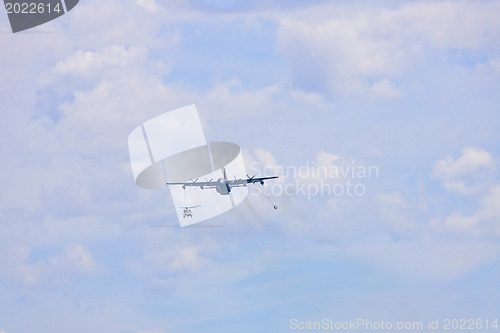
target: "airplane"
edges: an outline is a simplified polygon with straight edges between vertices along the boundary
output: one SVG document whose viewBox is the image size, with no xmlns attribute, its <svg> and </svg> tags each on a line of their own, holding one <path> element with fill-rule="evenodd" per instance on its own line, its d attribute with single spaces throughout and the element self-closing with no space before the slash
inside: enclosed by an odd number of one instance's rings
<svg viewBox="0 0 500 333">
<path fill-rule="evenodd" d="M 195 208 L 200 206 L 201 205 L 198 205 L 194 206 L 185 206 L 183 212 L 183 218 L 190 217 L 192 218 L 193 217 L 192 213 L 191 208 Z M 183 207 L 178 207 L 181 208 Z"/>
<path fill-rule="evenodd" d="M 190 182 L 186 182 L 172 183 L 166 182 L 167 185 L 182 185 L 182 188 L 185 189 L 190 186 L 197 186 L 203 189 L 215 189 L 219 194 L 224 195 L 229 195 L 233 187 L 246 187 L 248 184 L 259 183 L 264 186 L 264 181 L 266 180 L 279 178 L 279 176 L 264 177 L 256 178 L 255 175 L 251 177 L 247 175 L 248 179 L 240 179 L 228 180 L 226 174 L 225 168 L 223 168 L 223 172 L 224 178 L 220 178 L 216 181 L 211 180 L 207 180 L 204 182 L 198 182 L 198 178 Z"/>
</svg>

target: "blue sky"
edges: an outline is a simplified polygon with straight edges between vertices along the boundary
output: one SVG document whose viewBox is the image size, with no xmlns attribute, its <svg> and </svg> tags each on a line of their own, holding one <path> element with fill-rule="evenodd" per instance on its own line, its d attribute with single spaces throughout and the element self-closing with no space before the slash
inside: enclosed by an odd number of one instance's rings
<svg viewBox="0 0 500 333">
<path fill-rule="evenodd" d="M 495 1 L 387 1 L 365 2 L 234 1 L 86 0 L 60 18 L 27 32 L 0 34 L 0 95 L 3 115 L 0 130 L 0 332 L 112 332 L 129 333 L 216 332 L 289 332 L 291 318 L 303 321 L 364 319 L 375 321 L 423 321 L 449 318 L 500 319 L 500 181 L 499 176 L 500 38 L 499 3 Z M 275 171 L 304 167 L 310 173 L 296 178 L 289 172 L 282 173 L 274 191 L 288 187 L 292 193 L 272 196 L 281 209 L 274 211 L 264 195 L 251 195 L 238 208 L 205 222 L 205 228 L 179 228 L 168 191 L 143 190 L 134 184 L 127 148 L 127 135 L 138 125 L 158 114 L 190 104 L 197 106 L 208 141 L 233 141 L 242 147 L 248 169 Z M 343 168 L 353 165 L 378 167 L 378 175 L 370 178 L 314 176 L 314 167 Z M 363 195 L 303 195 L 299 188 L 344 186 L 348 180 L 364 186 Z M 0 15 L 0 31 L 10 30 L 7 15 Z"/>
</svg>

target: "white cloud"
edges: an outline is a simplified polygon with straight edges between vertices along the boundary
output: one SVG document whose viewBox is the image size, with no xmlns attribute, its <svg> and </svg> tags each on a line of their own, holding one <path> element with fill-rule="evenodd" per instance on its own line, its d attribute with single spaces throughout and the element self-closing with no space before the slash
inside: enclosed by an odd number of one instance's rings
<svg viewBox="0 0 500 333">
<path fill-rule="evenodd" d="M 0 231 L 0 252 L 5 262 L 9 262 L 9 269 L 0 273 L 4 277 L 19 281 L 26 286 L 48 286 L 83 276 L 95 275 L 99 269 L 90 249 L 83 245 L 87 242 L 112 237 L 122 233 L 124 227 L 140 223 L 145 219 L 153 219 L 159 214 L 165 218 L 164 202 L 165 195 L 136 191 L 128 164 L 126 140 L 130 130 L 146 119 L 183 104 L 192 103 L 192 98 L 163 84 L 161 78 L 165 71 L 158 72 L 156 62 L 147 59 L 147 48 L 141 45 L 131 46 L 109 43 L 113 46 L 67 47 L 69 53 L 62 59 L 47 66 L 42 77 L 38 81 L 36 73 L 22 92 L 23 99 L 32 101 L 45 92 L 48 96 L 48 109 L 59 112 L 57 119 L 51 120 L 45 112 L 40 118 L 33 118 L 32 111 L 41 112 L 35 102 L 25 106 L 15 104 L 6 111 L 9 115 L 8 125 L 17 129 L 13 131 L 2 131 L 5 142 L 11 142 L 2 152 L 2 182 L 5 186 L 1 193 L 2 199 Z M 44 254 L 44 249 L 50 246 L 63 247 L 59 253 Z M 188 269 L 196 269 L 194 256 Z M 64 248 L 67 242 L 75 243 Z M 189 259 L 189 251 L 185 256 Z"/>
<path fill-rule="evenodd" d="M 420 235 L 423 229 L 417 224 L 409 211 L 408 205 L 401 192 L 387 193 L 377 192 L 374 196 L 375 201 L 377 202 L 381 217 L 381 223 L 382 223 L 389 227 L 389 232 L 400 238 L 402 237 L 410 239 L 414 238 L 416 235 Z"/>
<path fill-rule="evenodd" d="M 411 280 L 422 281 L 446 281 L 455 279 L 493 261 L 498 258 L 499 244 L 492 242 L 485 242 L 466 240 L 452 240 L 436 237 L 429 237 L 425 234 L 420 234 L 418 238 L 414 240 L 397 241 L 386 236 L 379 235 L 379 239 L 367 240 L 363 242 L 355 242 L 349 249 L 350 253 L 371 263 Z"/>
<path fill-rule="evenodd" d="M 246 116 L 257 116 L 268 113 L 276 103 L 272 103 L 273 97 L 283 92 L 283 88 L 277 84 L 255 89 L 247 89 L 238 78 L 234 78 L 228 81 L 224 81 L 217 84 L 203 97 L 203 103 L 207 112 L 214 110 L 221 116 L 225 117 Z"/>
<path fill-rule="evenodd" d="M 199 254 L 199 249 L 193 246 L 188 246 L 175 253 L 163 253 L 168 257 L 170 257 L 171 262 L 168 264 L 169 270 L 175 273 L 185 271 L 192 272 L 196 272 L 210 261 Z"/>
<path fill-rule="evenodd" d="M 164 288 L 176 287 L 173 283 L 177 276 L 184 276 L 194 275 L 211 263 L 210 259 L 206 257 L 206 252 L 211 252 L 207 248 L 206 243 L 198 246 L 190 245 L 184 245 L 177 243 L 172 243 L 167 246 L 160 244 L 153 245 L 144 250 L 144 254 L 142 258 L 133 262 L 132 266 L 138 275 L 143 277 L 154 286 Z"/>
<path fill-rule="evenodd" d="M 104 3 L 97 1 L 88 1 L 79 4 L 77 10 L 71 12 L 72 18 L 69 25 L 63 29 L 69 33 L 67 39 L 72 40 L 74 35 L 79 36 L 73 40 L 78 44 L 80 48 L 101 47 L 108 45 L 129 45 L 136 46 L 141 45 L 150 48 L 155 48 L 168 47 L 176 44 L 179 39 L 179 35 L 175 31 L 165 30 L 160 35 L 159 30 L 165 23 L 165 19 L 157 15 L 151 15 L 151 9 L 157 12 L 162 8 L 153 0 L 141 0 L 137 1 L 108 1 Z"/>
<path fill-rule="evenodd" d="M 88 51 L 87 52 L 81 51 L 77 51 L 76 54 L 69 57 L 63 62 L 59 62 L 56 66 L 55 71 L 64 74 L 68 72 L 76 72 L 80 74 L 86 74 L 90 70 L 96 69 L 101 65 L 97 57 L 97 53 Z"/>
<path fill-rule="evenodd" d="M 276 158 L 272 153 L 272 152 L 268 151 L 263 148 L 259 148 L 253 151 L 257 159 L 263 166 L 277 169 L 278 165 Z"/>
<path fill-rule="evenodd" d="M 296 89 L 292 89 L 289 93 L 291 99 L 295 100 L 302 105 L 309 108 L 311 107 L 322 112 L 328 112 L 334 110 L 334 105 L 327 101 L 324 95 L 318 93 L 312 92 L 306 92 Z"/>
<path fill-rule="evenodd" d="M 380 193 L 380 192 L 375 195 L 376 200 L 383 206 L 386 207 L 391 207 L 392 209 L 396 209 L 404 205 L 404 200 L 403 202 L 402 194 L 399 192 L 388 194 Z"/>
<path fill-rule="evenodd" d="M 296 176 L 302 181 L 313 183 L 317 183 L 324 182 L 333 184 L 356 180 L 363 181 L 370 178 L 374 178 L 378 177 L 378 168 L 374 165 L 368 165 L 360 161 L 353 160 L 338 154 L 334 154 L 323 151 L 319 151 L 315 156 L 314 160 L 306 162 L 306 165 L 300 166 L 296 166 Z"/>
<path fill-rule="evenodd" d="M 436 162 L 433 168 L 432 176 L 438 180 L 445 189 L 453 193 L 462 194 L 477 194 L 481 193 L 490 186 L 495 177 L 497 163 L 491 154 L 481 149 L 472 147 L 467 147 L 462 150 L 462 154 L 458 159 L 454 159 L 452 156 L 448 155 Z"/>
<path fill-rule="evenodd" d="M 155 0 L 137 0 L 136 4 L 137 3 L 140 7 L 141 6 L 150 12 L 155 13 L 158 11 L 158 6 Z"/>
<path fill-rule="evenodd" d="M 97 265 L 93 258 L 91 254 L 86 248 L 79 244 L 74 244 L 67 247 L 62 255 L 58 257 L 50 258 L 50 264 L 61 267 L 66 267 L 67 270 L 72 271 L 79 272 L 87 274 L 91 274 L 95 273 L 97 269 Z"/>
<path fill-rule="evenodd" d="M 431 227 L 439 233 L 448 233 L 465 236 L 479 237 L 481 239 L 495 239 L 500 237 L 500 185 L 494 185 L 488 193 L 481 198 L 479 202 L 479 208 L 477 212 L 471 215 L 465 215 L 458 213 L 454 213 L 443 219 L 432 219 L 430 222 Z"/>
<path fill-rule="evenodd" d="M 316 162 L 318 166 L 330 166 L 340 161 L 341 157 L 337 155 L 329 153 L 323 152 L 324 151 L 317 153 L 316 158 Z"/>
<path fill-rule="evenodd" d="M 68 74 L 84 76 L 88 76 L 96 72 L 100 71 L 103 66 L 107 66 L 106 70 L 108 70 L 112 67 L 122 67 L 131 66 L 135 63 L 144 64 L 146 60 L 146 48 L 134 47 L 126 48 L 123 46 L 109 46 L 103 48 L 102 51 L 98 52 L 79 50 L 64 59 L 56 64 L 54 71 L 57 74 L 67 75 Z"/>
<path fill-rule="evenodd" d="M 61 253 L 40 258 L 34 261 L 31 257 L 39 250 L 31 249 L 26 246 L 11 246 L 2 255 L 2 261 L 7 264 L 0 272 L 1 276 L 11 278 L 28 287 L 35 287 L 44 284 L 52 285 L 65 281 L 70 277 L 83 276 L 90 276 L 98 273 L 98 266 L 92 255 L 88 249 L 79 244 L 68 245 Z"/>
<path fill-rule="evenodd" d="M 485 168 L 490 170 L 494 165 L 494 161 L 491 154 L 481 149 L 470 147 L 462 149 L 462 155 L 459 159 L 455 160 L 449 155 L 437 162 L 434 168 L 434 174 L 436 177 L 451 178 L 466 176 Z"/>
<path fill-rule="evenodd" d="M 359 93 L 379 98 L 393 98 L 399 96 L 400 88 L 390 82 L 392 78 L 399 77 L 409 69 L 422 64 L 430 55 L 452 49 L 461 49 L 470 50 L 487 49 L 493 52 L 498 51 L 495 41 L 500 35 L 500 24 L 494 14 L 500 10 L 500 5 L 495 2 L 420 2 L 416 3 L 399 3 L 391 9 L 342 5 L 322 4 L 295 12 L 280 18 L 278 34 L 279 49 L 291 64 L 292 73 L 300 84 L 322 86 L 336 95 Z"/>
<path fill-rule="evenodd" d="M 12 126 L 16 126 L 19 130 L 8 133 L 10 142 L 17 143 L 6 150 L 6 167 L 17 170 L 14 177 L 2 173 L 11 190 L 4 203 L 11 203 L 32 210 L 59 211 L 56 215 L 74 208 L 73 213 L 88 213 L 101 205 L 96 205 L 96 200 L 120 200 L 124 187 L 131 185 L 126 182 L 131 175 L 128 165 L 128 154 L 124 143 L 132 128 L 145 120 L 186 103 L 192 103 L 192 97 L 163 83 L 161 79 L 162 72 L 155 71 L 155 61 L 147 60 L 147 50 L 142 47 L 109 46 L 95 51 L 78 50 L 57 63 L 42 79 L 36 91 L 29 90 L 25 93 L 29 96 L 47 94 L 50 104 L 48 108 L 58 115 L 49 120 L 47 113 L 36 119 L 29 118 L 29 111 L 17 112 Z M 18 161 L 24 156 L 30 156 L 31 163 L 22 164 Z M 59 200 L 65 200 L 66 204 L 61 207 Z M 45 126 L 50 121 L 52 126 Z"/>
<path fill-rule="evenodd" d="M 497 258 L 498 246 L 486 240 L 496 238 L 500 233 L 496 221 L 500 220 L 500 212 L 496 204 L 500 198 L 500 187 L 493 187 L 491 193 L 481 199 L 481 209 L 475 214 L 471 216 L 454 215 L 442 221 L 435 220 L 429 225 L 415 215 L 417 208 L 413 202 L 406 198 L 405 192 L 382 192 L 368 193 L 358 200 L 344 196 L 325 197 L 329 200 L 326 205 L 315 196 L 311 201 L 304 202 L 296 197 L 281 197 L 281 206 L 290 213 L 283 225 L 283 230 L 292 234 L 305 234 L 314 239 L 330 242 L 336 250 L 387 270 L 394 274 L 406 278 L 427 281 L 442 281 L 451 280 L 475 270 Z M 495 170 L 495 161 L 491 154 L 476 148 L 466 148 L 458 159 L 445 158 L 436 164 L 439 175 L 451 175 L 456 179 L 477 174 L 484 169 Z M 309 176 L 301 180 L 312 183 L 331 180 L 317 172 L 322 166 L 343 168 L 340 174 L 357 164 L 339 155 L 326 152 L 318 152 L 307 170 Z M 274 155 L 264 150 L 254 151 L 258 163 L 267 163 L 282 168 Z M 465 221 L 470 224 L 466 228 L 459 224 Z M 347 177 L 351 176 L 352 172 L 347 172 Z"/>
<path fill-rule="evenodd" d="M 275 212 L 264 197 L 254 198 L 217 220 L 226 228 L 154 231 L 142 238 L 149 223 L 178 223 L 170 219 L 174 209 L 168 206 L 168 193 L 150 192 L 135 188 L 129 167 L 125 140 L 131 129 L 152 116 L 195 101 L 227 139 L 232 131 L 263 137 L 271 145 L 281 138 L 305 134 L 292 144 L 309 140 L 299 121 L 308 120 L 321 132 L 321 121 L 346 120 L 346 129 L 356 125 L 345 119 L 323 116 L 334 108 L 324 94 L 293 88 L 281 82 L 251 85 L 243 78 L 220 82 L 204 93 L 192 91 L 206 89 L 193 80 L 176 77 L 180 82 L 169 82 L 170 49 L 192 25 L 173 27 L 163 22 L 188 22 L 225 24 L 261 14 L 222 14 L 173 11 L 166 16 L 152 15 L 146 10 L 161 10 L 155 1 L 102 2 L 87 0 L 58 24 L 66 24 L 57 36 L 25 35 L 12 41 L 14 46 L 5 49 L 23 60 L 15 63 L 13 54 L 4 63 L 27 66 L 23 72 L 1 68 L 9 79 L 2 82 L 7 109 L 2 127 L 2 198 L 0 232 L 1 276 L 26 286 L 47 286 L 100 273 L 104 254 L 111 265 L 105 269 L 116 270 L 118 289 L 126 291 L 119 297 L 107 288 L 101 297 L 130 305 L 128 311 L 109 316 L 109 309 L 92 322 L 85 316 L 80 322 L 118 323 L 113 331 L 130 331 L 131 316 L 141 316 L 140 304 L 145 304 L 142 290 L 155 286 L 172 293 L 148 295 L 151 307 L 178 305 L 206 314 L 207 303 L 223 313 L 234 304 L 246 309 L 253 301 L 241 295 L 246 292 L 255 296 L 270 295 L 248 277 L 257 274 L 265 281 L 282 260 L 289 262 L 292 277 L 304 259 L 332 256 L 356 264 L 360 258 L 378 269 L 430 279 L 454 278 L 470 272 L 498 257 L 498 247 L 487 242 L 439 239 L 456 237 L 447 230 L 457 230 L 460 238 L 471 230 L 495 236 L 499 195 L 496 187 L 483 197 L 478 213 L 440 220 L 430 236 L 413 224 L 405 184 L 357 199 L 278 197 L 280 209 Z M 495 10 L 488 11 L 484 23 L 475 18 L 482 4 L 460 4 L 457 18 L 442 17 L 444 11 L 454 13 L 455 5 L 450 2 L 441 7 L 428 3 L 410 5 L 391 10 L 347 11 L 345 17 L 329 5 L 303 10 L 287 20 L 289 12 L 267 13 L 266 19 L 280 17 L 279 35 L 284 56 L 292 60 L 294 73 L 311 71 L 311 80 L 323 80 L 334 91 L 359 91 L 373 99 L 404 97 L 400 74 L 426 60 L 426 51 L 440 52 L 449 47 L 480 48 L 497 40 Z M 464 182 L 467 191 L 471 184 L 463 179 L 477 180 L 476 173 L 495 169 L 477 148 L 457 158 L 444 159 L 437 180 Z M 251 157 L 261 165 L 279 170 L 283 160 L 296 162 L 301 146 L 273 151 L 259 142 Z M 339 154 L 325 151 L 310 155 L 316 166 L 350 166 L 353 161 Z M 179 323 L 175 316 L 158 318 L 148 313 L 131 327 L 146 327 L 140 333 L 163 333 L 161 319 Z M 59 113 L 48 127 L 49 114 L 43 113 L 44 118 L 32 118 L 36 96 L 48 92 L 49 109 Z M 68 288 L 70 293 L 97 294 L 109 279 L 94 280 L 90 288 Z M 95 240 L 108 242 L 117 252 L 109 254 L 97 252 L 88 243 Z M 147 281 L 139 284 L 120 260 L 134 262 L 132 269 Z M 90 331 L 68 318 L 60 330 L 76 329 Z M 292 120 L 284 131 L 276 112 Z M 48 62 L 37 62 L 28 53 L 50 58 Z M 27 305 L 17 302 L 12 308 L 22 314 Z M 264 135 L 258 121 L 276 132 Z M 44 297 L 43 307 L 53 308 L 54 303 Z M 478 35 L 485 26 L 491 28 L 485 38 Z M 349 150 L 353 142 L 335 142 Z M 311 184 L 325 177 L 310 177 L 306 179 Z M 240 281 L 249 282 L 241 288 L 231 288 Z M 301 245 L 296 247 L 294 235 L 300 235 Z M 19 85 L 16 98 L 8 96 Z M 493 59 L 488 65 L 493 69 L 498 65 Z M 226 119 L 239 126 L 226 126 Z M 255 141 L 240 141 L 242 147 Z M 276 280 L 282 279 L 282 272 L 276 272 Z M 470 5 L 478 10 L 461 10 Z M 332 138 L 325 131 L 324 142 Z M 386 187 L 386 178 L 377 183 Z M 159 64 L 149 58 L 161 58 Z M 325 243 L 333 250 L 325 252 Z M 40 72 L 47 74 L 37 81 Z M 225 78 L 235 74 L 223 72 Z"/>
<path fill-rule="evenodd" d="M 380 98 L 383 99 L 387 99 L 394 98 L 400 96 L 400 90 L 392 84 L 386 79 L 375 82 L 369 89 L 369 94 L 370 94 L 372 98 L 376 99 Z"/>
</svg>

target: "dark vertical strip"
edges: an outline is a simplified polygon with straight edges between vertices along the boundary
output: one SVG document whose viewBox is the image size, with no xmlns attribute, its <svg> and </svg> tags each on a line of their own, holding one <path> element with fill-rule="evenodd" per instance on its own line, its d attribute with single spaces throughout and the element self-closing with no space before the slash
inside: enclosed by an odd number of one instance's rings
<svg viewBox="0 0 500 333">
<path fill-rule="evenodd" d="M 207 145 L 209 156 L 209 158 L 211 166 L 211 172 L 214 172 L 215 170 L 213 158 L 211 148 L 210 142 L 208 142 Z"/>
<path fill-rule="evenodd" d="M 145 129 L 144 125 L 142 124 L 141 123 L 141 127 L 146 144 L 148 151 L 151 162 L 151 164 L 155 164 L 153 156 L 148 139 Z"/>
</svg>

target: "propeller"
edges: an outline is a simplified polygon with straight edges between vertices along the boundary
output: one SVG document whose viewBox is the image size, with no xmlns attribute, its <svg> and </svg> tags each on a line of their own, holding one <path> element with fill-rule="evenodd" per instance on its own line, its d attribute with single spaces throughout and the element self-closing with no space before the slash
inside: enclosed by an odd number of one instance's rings
<svg viewBox="0 0 500 333">
<path fill-rule="evenodd" d="M 256 177 L 255 176 L 254 174 L 251 178 L 248 174 L 247 176 L 249 181 L 250 181 L 254 180 L 252 179 Z"/>
<path fill-rule="evenodd" d="M 211 182 L 213 179 L 212 177 L 210 180 L 208 180 L 205 178 L 204 178 L 207 183 Z"/>
<path fill-rule="evenodd" d="M 199 178 L 196 178 L 194 181 L 191 177 L 190 180 L 191 180 L 193 184 L 197 182 Z"/>
</svg>

